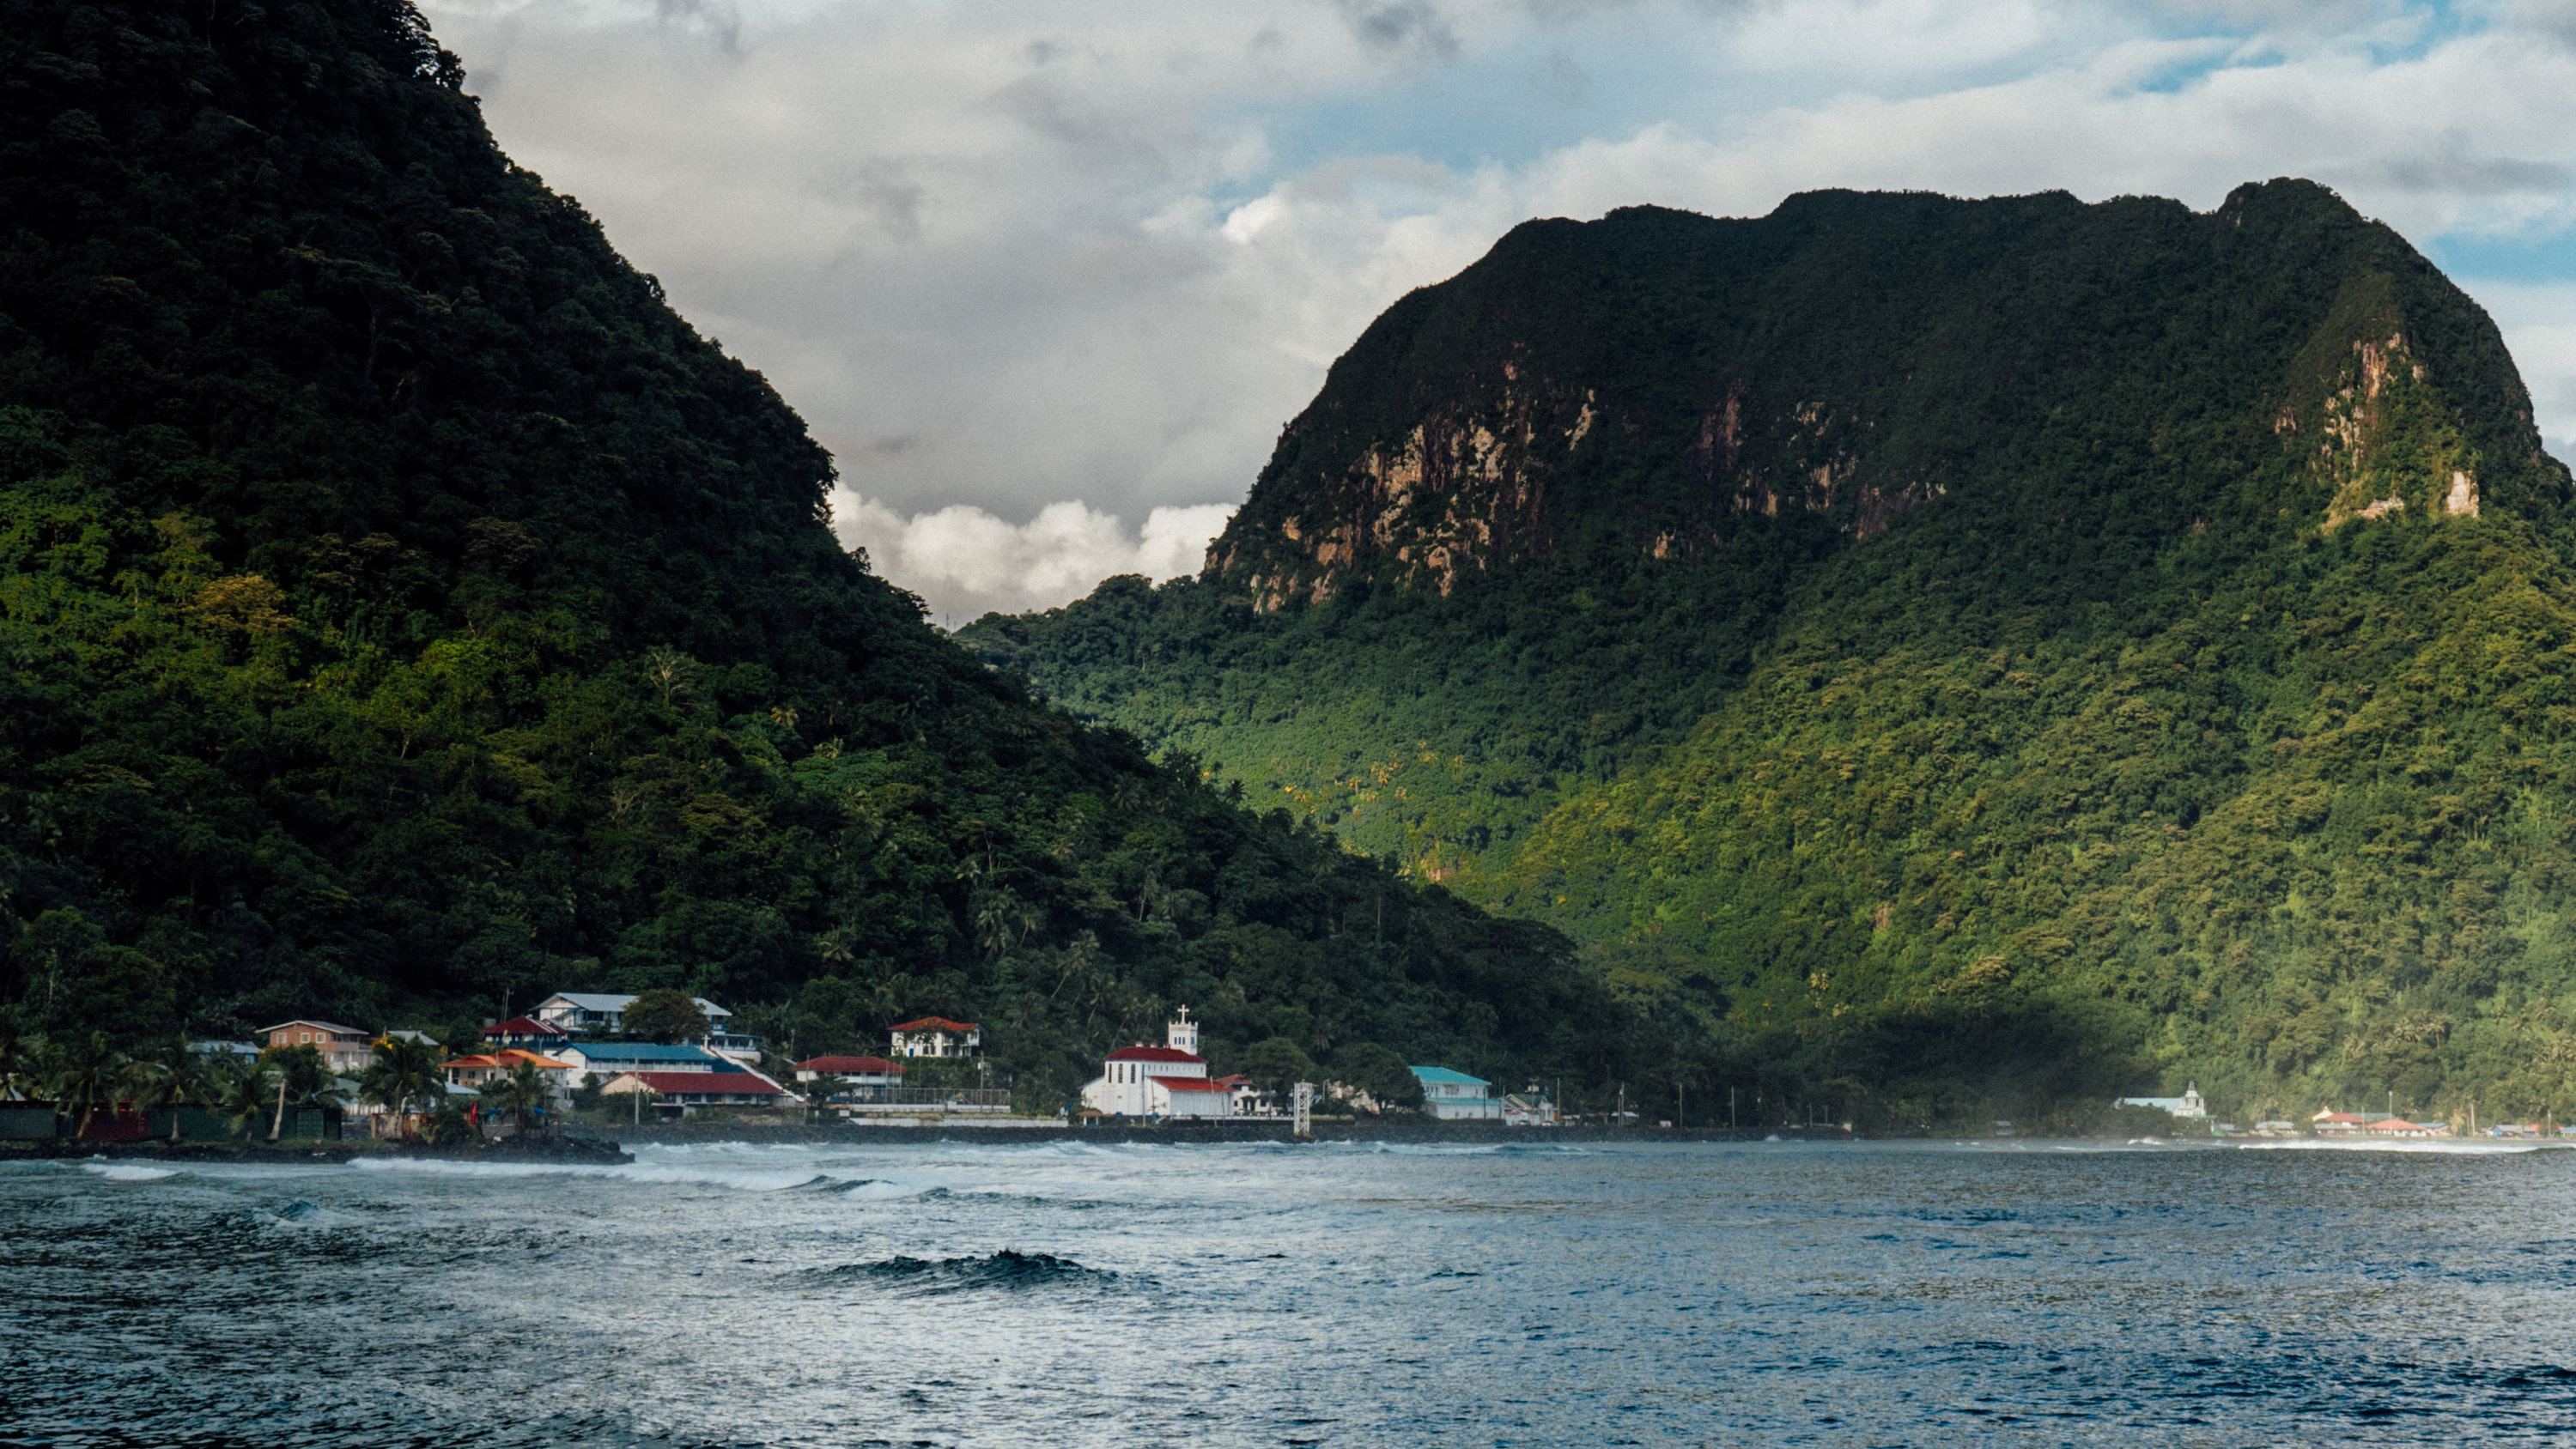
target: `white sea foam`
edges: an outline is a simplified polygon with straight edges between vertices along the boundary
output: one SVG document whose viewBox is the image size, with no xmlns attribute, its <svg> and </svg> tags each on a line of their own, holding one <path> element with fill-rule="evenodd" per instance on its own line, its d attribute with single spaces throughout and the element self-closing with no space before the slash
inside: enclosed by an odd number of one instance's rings
<svg viewBox="0 0 2576 1449">
<path fill-rule="evenodd" d="M 109 1181 L 124 1182 L 143 1182 L 160 1180 L 178 1175 L 177 1170 L 128 1163 L 93 1160 L 82 1164 L 83 1168 Z"/>
<path fill-rule="evenodd" d="M 2433 1139 L 2332 1139 L 2312 1138 L 2243 1141 L 2233 1144 L 2243 1150 L 2290 1150 L 2465 1155 L 2515 1155 L 2539 1151 L 2544 1144 L 2534 1141 L 2448 1141 Z"/>
<path fill-rule="evenodd" d="M 359 1158 L 349 1164 L 357 1170 L 482 1179 L 558 1176 L 601 1178 L 644 1184 L 717 1186 L 761 1193 L 863 1180 L 861 1174 L 819 1171 L 810 1166 L 789 1168 L 671 1164 L 655 1161 L 614 1164 L 531 1162 L 468 1162 L 429 1158 Z M 925 1187 L 868 1180 L 848 1191 L 848 1196 L 869 1199 L 916 1196 Z"/>
</svg>

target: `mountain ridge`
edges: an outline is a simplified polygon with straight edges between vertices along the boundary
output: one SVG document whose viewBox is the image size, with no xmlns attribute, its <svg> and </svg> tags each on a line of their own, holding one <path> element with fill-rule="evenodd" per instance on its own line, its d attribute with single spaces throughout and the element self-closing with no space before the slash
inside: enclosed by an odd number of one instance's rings
<svg viewBox="0 0 2576 1449">
<path fill-rule="evenodd" d="M 831 461 L 765 380 L 697 335 L 586 215 L 494 147 L 457 64 L 403 0 L 0 2 L 0 757 L 0 998 L 23 1028 L 143 1043 L 179 1028 L 228 1036 L 288 1015 L 422 1026 L 563 990 L 685 987 L 792 1054 L 855 1047 L 904 1014 L 974 1015 L 1031 1108 L 1054 1111 L 1088 1078 L 1106 1044 L 1153 1034 L 1176 1003 L 1196 1008 L 1221 1063 L 1274 1036 L 1326 1060 L 1363 1045 L 1500 1074 L 1562 1069 L 1576 1085 L 1621 1068 L 1634 1026 L 1554 934 L 1400 881 L 1280 813 L 1257 818 L 1116 732 L 1083 728 L 957 650 L 828 530 Z"/>
<path fill-rule="evenodd" d="M 2393 1078 L 2456 1109 L 2477 1092 L 2544 1093 L 2523 1046 L 2561 1041 L 2576 965 L 2559 938 L 2568 838 L 2547 805 L 2570 780 L 2551 693 L 2565 672 L 2569 475 L 2542 451 L 2526 393 L 2490 319 L 2399 238 L 2309 182 L 2242 186 L 2210 214 L 2155 200 L 1812 195 L 1742 223 L 1647 211 L 1524 226 L 1459 278 L 1408 297 L 1367 332 L 1289 432 L 1199 577 L 1153 589 L 1122 579 L 1060 612 L 980 621 L 965 637 L 1078 711 L 1131 728 L 1483 902 L 1565 927 L 1648 1010 L 1694 1017 L 1744 1058 L 1805 1081 L 1847 1079 L 1894 1117 L 1967 1116 L 1999 1080 L 2064 1082 L 2066 1044 L 2147 1075 L 2181 1073 L 2271 1113 Z M 1544 395 L 1551 428 L 1495 466 L 1439 437 L 1513 439 L 1506 403 Z M 1513 509 L 1509 528 L 1452 529 L 1458 500 Z"/>
</svg>

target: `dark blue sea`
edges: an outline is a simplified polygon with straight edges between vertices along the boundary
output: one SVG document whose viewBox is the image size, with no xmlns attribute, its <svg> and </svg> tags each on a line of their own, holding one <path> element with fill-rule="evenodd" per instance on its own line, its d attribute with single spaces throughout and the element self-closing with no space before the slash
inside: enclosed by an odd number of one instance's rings
<svg viewBox="0 0 2576 1449">
<path fill-rule="evenodd" d="M 0 1442 L 72 1445 L 2252 1445 L 2576 1442 L 2576 1152 L 2048 1144 L 1549 1144 L 650 1146 L 622 1168 L 387 1163 L 179 1170 L 103 1161 L 0 1165 Z"/>
</svg>

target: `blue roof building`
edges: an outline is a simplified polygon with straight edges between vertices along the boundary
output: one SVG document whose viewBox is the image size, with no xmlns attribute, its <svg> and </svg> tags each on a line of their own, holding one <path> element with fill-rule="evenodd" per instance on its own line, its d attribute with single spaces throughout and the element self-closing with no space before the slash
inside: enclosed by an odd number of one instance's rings
<svg viewBox="0 0 2576 1449">
<path fill-rule="evenodd" d="M 575 1043 L 549 1048 L 547 1054 L 575 1066 L 574 1083 L 590 1079 L 601 1080 L 628 1071 L 677 1072 L 739 1071 L 735 1064 L 699 1046 L 608 1041 Z"/>
<path fill-rule="evenodd" d="M 1503 1101 L 1489 1094 L 1489 1081 L 1441 1067 L 1414 1065 L 1410 1069 L 1423 1086 L 1425 1113 L 1437 1120 L 1500 1120 L 1503 1115 Z"/>
</svg>

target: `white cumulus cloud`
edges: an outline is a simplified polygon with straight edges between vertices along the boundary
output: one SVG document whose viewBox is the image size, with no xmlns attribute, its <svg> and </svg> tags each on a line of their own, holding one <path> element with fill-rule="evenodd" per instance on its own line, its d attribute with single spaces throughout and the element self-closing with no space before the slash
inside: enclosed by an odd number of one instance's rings
<svg viewBox="0 0 2576 1449">
<path fill-rule="evenodd" d="M 922 596 L 945 625 L 963 624 L 989 610 L 1015 612 L 1050 607 L 1087 593 L 1103 578 L 1138 573 L 1158 582 L 1198 572 L 1208 545 L 1234 511 L 1232 503 L 1155 507 L 1133 533 L 1119 517 L 1091 509 L 1080 500 L 1049 503 L 1026 523 L 1016 525 L 982 508 L 964 503 L 910 515 L 842 488 L 834 490 L 834 521 L 844 545 L 864 549 L 874 567 Z"/>
<path fill-rule="evenodd" d="M 1102 0 L 423 0 L 507 150 L 590 209 L 694 323 L 771 378 L 839 461 L 843 534 L 940 615 L 1063 603 L 1115 572 L 1179 573 L 1361 328 L 1408 290 L 1455 274 L 1518 221 L 1647 203 L 1758 216 L 1792 192 L 1835 185 L 1993 195 L 2062 188 L 2088 200 L 2146 192 L 2211 207 L 2236 183 L 2295 174 L 2321 181 L 2430 250 L 2503 325 L 2554 442 L 2576 429 L 2576 0 L 2149 0 Z"/>
</svg>

